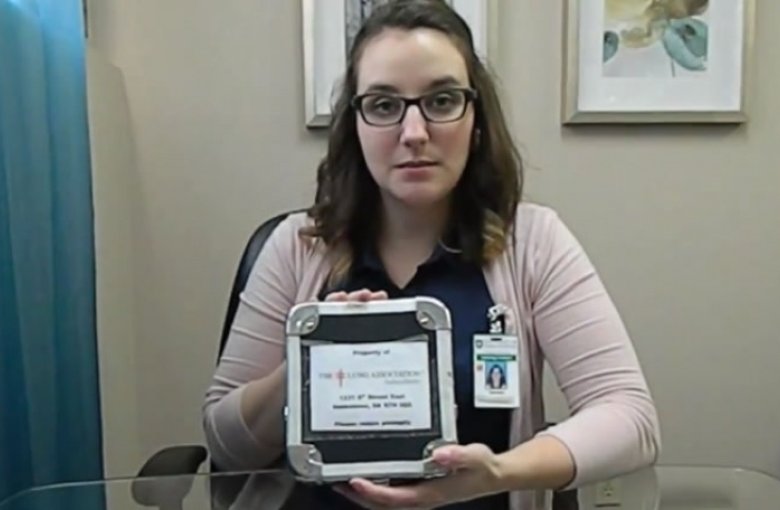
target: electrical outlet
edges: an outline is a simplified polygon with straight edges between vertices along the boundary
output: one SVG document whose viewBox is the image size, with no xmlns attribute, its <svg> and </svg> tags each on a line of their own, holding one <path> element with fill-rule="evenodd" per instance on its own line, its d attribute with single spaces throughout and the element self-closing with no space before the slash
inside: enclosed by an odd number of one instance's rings
<svg viewBox="0 0 780 510">
<path fill-rule="evenodd" d="M 596 484 L 595 505 L 596 508 L 611 507 L 622 507 L 620 485 L 617 480 L 609 480 Z"/>
</svg>

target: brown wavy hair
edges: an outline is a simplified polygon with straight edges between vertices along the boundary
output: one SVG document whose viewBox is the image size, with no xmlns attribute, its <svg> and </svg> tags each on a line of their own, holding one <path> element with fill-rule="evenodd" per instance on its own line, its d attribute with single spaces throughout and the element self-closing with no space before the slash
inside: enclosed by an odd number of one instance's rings
<svg viewBox="0 0 780 510">
<path fill-rule="evenodd" d="M 465 61 L 471 86 L 477 93 L 471 151 L 461 178 L 453 191 L 451 212 L 446 236 L 447 244 L 456 246 L 464 260 L 481 264 L 491 261 L 504 250 L 522 193 L 523 177 L 522 161 L 509 132 L 492 77 L 475 52 L 472 34 L 466 22 L 443 0 L 392 0 L 373 11 L 361 27 L 348 54 L 345 77 L 332 111 L 327 152 L 318 167 L 315 203 L 307 212 L 314 221 L 312 226 L 301 231 L 304 236 L 322 239 L 335 256 L 334 267 L 329 283 L 335 283 L 347 275 L 357 250 L 375 240 L 374 235 L 378 232 L 381 200 L 378 187 L 369 173 L 358 139 L 356 111 L 349 103 L 357 92 L 357 75 L 362 51 L 368 41 L 388 27 L 409 30 L 424 28 L 437 30 L 447 35 L 459 50 Z"/>
</svg>

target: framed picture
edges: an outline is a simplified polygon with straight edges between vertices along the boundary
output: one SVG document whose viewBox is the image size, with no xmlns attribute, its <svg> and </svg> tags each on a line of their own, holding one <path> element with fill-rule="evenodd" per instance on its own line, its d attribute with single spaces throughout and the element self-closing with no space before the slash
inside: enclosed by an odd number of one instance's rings
<svg viewBox="0 0 780 510">
<path fill-rule="evenodd" d="M 305 97 L 305 107 L 306 125 L 311 128 L 325 127 L 329 124 L 331 113 L 331 104 L 345 70 L 347 52 L 363 20 L 369 16 L 373 8 L 389 0 L 302 0 Z M 446 0 L 450 5 L 466 20 L 472 31 L 477 51 L 481 58 L 486 59 L 488 51 L 487 27 L 488 23 L 488 0 Z"/>
<path fill-rule="evenodd" d="M 746 121 L 747 85 L 753 50 L 754 14 L 755 0 L 565 0 L 562 124 L 595 123 L 738 123 Z"/>
</svg>

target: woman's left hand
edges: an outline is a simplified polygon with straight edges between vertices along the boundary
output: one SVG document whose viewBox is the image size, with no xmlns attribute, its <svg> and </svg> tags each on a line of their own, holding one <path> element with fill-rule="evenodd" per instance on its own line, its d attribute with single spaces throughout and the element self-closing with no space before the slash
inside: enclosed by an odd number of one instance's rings
<svg viewBox="0 0 780 510">
<path fill-rule="evenodd" d="M 501 475 L 496 455 L 487 446 L 480 444 L 472 444 L 467 446 L 449 445 L 435 449 L 432 460 L 451 471 L 447 476 L 410 485 L 398 486 L 388 486 L 378 485 L 364 479 L 352 479 L 348 485 L 337 487 L 337 491 L 359 504 L 371 510 L 388 509 L 429 509 L 461 501 L 469 500 L 501 491 Z"/>
</svg>

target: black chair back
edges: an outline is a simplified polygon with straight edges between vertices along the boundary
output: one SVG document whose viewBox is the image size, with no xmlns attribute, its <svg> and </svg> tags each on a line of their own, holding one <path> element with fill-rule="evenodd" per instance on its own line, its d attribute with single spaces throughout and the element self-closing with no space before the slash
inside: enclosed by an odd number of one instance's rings
<svg viewBox="0 0 780 510">
<path fill-rule="evenodd" d="M 249 239 L 240 259 L 229 296 L 227 310 L 222 329 L 217 360 L 221 357 L 223 351 L 229 335 L 242 293 L 259 254 L 270 236 L 278 225 L 291 214 L 301 211 L 291 211 L 277 215 L 266 221 L 257 228 Z"/>
</svg>

